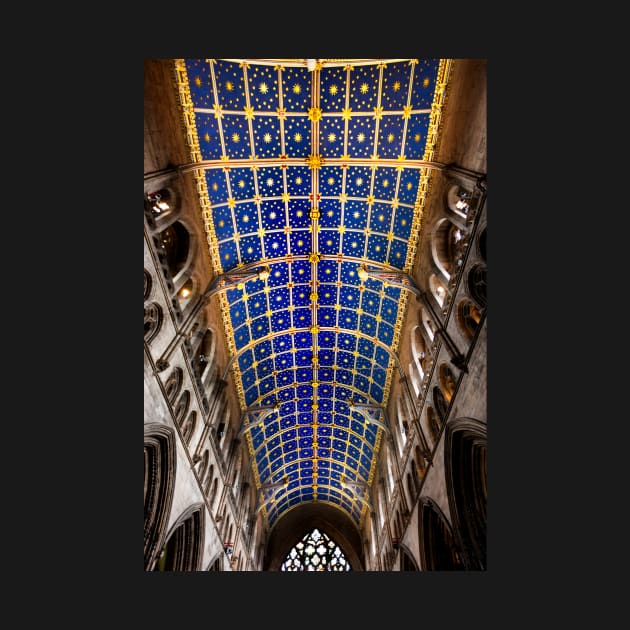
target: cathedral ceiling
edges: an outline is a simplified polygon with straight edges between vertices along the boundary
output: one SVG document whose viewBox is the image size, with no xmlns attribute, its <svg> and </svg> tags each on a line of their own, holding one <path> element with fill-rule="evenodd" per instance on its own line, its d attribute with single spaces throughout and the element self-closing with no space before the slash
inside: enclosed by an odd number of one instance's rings
<svg viewBox="0 0 630 630">
<path fill-rule="evenodd" d="M 360 278 L 359 266 L 366 263 L 410 272 L 414 265 L 430 171 L 420 163 L 432 159 L 438 143 L 439 123 L 451 65 L 447 59 L 337 60 L 186 59 L 174 61 L 177 89 L 215 275 L 236 271 L 265 272 L 218 294 L 226 335 L 243 416 L 241 434 L 247 441 L 259 493 L 259 508 L 272 527 L 285 512 L 305 502 L 323 502 L 343 510 L 359 526 L 368 509 L 376 458 L 383 436 L 381 409 L 387 404 L 407 298 L 406 292 L 378 280 Z M 366 413 L 377 422 L 366 422 Z"/>
</svg>

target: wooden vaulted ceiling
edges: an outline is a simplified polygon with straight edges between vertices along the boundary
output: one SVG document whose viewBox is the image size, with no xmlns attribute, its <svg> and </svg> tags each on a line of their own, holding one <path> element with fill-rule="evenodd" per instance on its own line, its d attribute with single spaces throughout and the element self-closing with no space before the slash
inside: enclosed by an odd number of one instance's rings
<svg viewBox="0 0 630 630">
<path fill-rule="evenodd" d="M 439 123 L 451 66 L 450 60 L 422 59 L 303 60 L 299 59 L 178 59 L 173 62 L 186 135 L 207 233 L 214 275 L 236 270 L 268 268 L 268 277 L 252 279 L 220 294 L 224 325 L 243 416 L 243 424 L 260 494 L 260 507 L 271 526 L 288 510 L 305 502 L 324 502 L 341 509 L 359 525 L 368 508 L 369 493 L 383 429 L 349 404 L 370 405 L 374 419 L 387 403 L 399 335 L 406 308 L 407 293 L 378 280 L 359 278 L 358 267 L 366 262 L 409 272 L 413 268 L 430 173 L 421 163 L 432 159 L 438 143 Z"/>
</svg>

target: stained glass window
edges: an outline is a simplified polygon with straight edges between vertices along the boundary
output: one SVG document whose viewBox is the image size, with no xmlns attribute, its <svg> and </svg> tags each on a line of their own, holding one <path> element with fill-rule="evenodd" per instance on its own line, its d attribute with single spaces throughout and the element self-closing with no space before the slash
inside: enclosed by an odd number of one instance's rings
<svg viewBox="0 0 630 630">
<path fill-rule="evenodd" d="M 315 528 L 312 532 L 307 534 L 294 546 L 281 566 L 281 571 L 351 571 L 350 564 L 339 547 L 329 536 Z"/>
</svg>

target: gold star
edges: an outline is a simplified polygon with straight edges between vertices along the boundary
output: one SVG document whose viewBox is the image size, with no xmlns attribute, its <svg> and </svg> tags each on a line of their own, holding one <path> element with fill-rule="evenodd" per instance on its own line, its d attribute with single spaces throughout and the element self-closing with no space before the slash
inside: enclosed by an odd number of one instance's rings
<svg viewBox="0 0 630 630">
<path fill-rule="evenodd" d="M 399 205 L 399 201 L 398 198 L 394 198 L 392 201 L 392 209 L 397 209 Z"/>
<path fill-rule="evenodd" d="M 369 88 L 367 84 L 368 83 L 363 83 L 360 87 L 360 92 L 363 94 L 367 93 Z"/>
<path fill-rule="evenodd" d="M 230 197 L 227 201 L 228 205 L 229 208 L 232 209 L 235 207 L 236 203 L 235 199 Z"/>
<path fill-rule="evenodd" d="M 301 91 L 301 87 L 298 83 L 294 84 L 292 89 L 295 94 L 299 94 Z"/>
<path fill-rule="evenodd" d="M 411 115 L 412 107 L 412 106 L 408 105 L 410 106 L 404 106 L 403 109 L 403 119 L 409 119 Z"/>
<path fill-rule="evenodd" d="M 265 133 L 263 137 L 264 142 L 266 143 L 270 143 L 272 139 L 272 137 L 270 133 Z"/>
<path fill-rule="evenodd" d="M 232 140 L 234 143 L 238 143 L 240 139 L 240 137 L 238 133 L 233 133 L 232 136 Z"/>
<path fill-rule="evenodd" d="M 387 137 L 387 139 L 389 143 L 393 142 L 393 141 L 395 137 L 393 133 L 389 133 Z"/>
<path fill-rule="evenodd" d="M 202 84 L 200 77 L 196 76 L 194 80 L 195 83 L 198 87 L 201 86 L 201 82 Z"/>
<path fill-rule="evenodd" d="M 331 85 L 329 89 L 329 93 L 332 95 L 333 95 L 337 94 L 338 90 L 337 86 L 335 85 Z"/>
<path fill-rule="evenodd" d="M 321 156 L 317 155 L 312 155 L 306 159 L 306 163 L 308 167 L 312 170 L 316 170 L 320 168 L 323 164 L 323 160 Z"/>
<path fill-rule="evenodd" d="M 346 193 L 343 193 L 339 195 L 339 201 L 343 203 L 344 202 L 346 202 L 348 198 Z"/>
<path fill-rule="evenodd" d="M 302 138 L 302 135 L 298 132 L 299 133 L 295 133 L 294 137 L 294 141 L 298 143 L 301 142 Z"/>
<path fill-rule="evenodd" d="M 344 234 L 346 230 L 346 227 L 342 225 L 338 227 L 337 230 L 340 234 Z"/>
<path fill-rule="evenodd" d="M 396 91 L 400 90 L 400 83 L 399 81 L 395 81 L 395 83 L 393 85 L 393 90 Z"/>
<path fill-rule="evenodd" d="M 361 132 L 357 135 L 357 141 L 360 143 L 364 142 L 365 138 L 365 134 Z"/>
<path fill-rule="evenodd" d="M 429 78 L 427 77 L 428 78 L 424 78 L 423 83 L 423 87 L 427 88 L 430 82 Z"/>
<path fill-rule="evenodd" d="M 382 119 L 383 112 L 383 108 L 381 107 L 377 107 L 373 110 L 374 112 L 373 117 L 375 120 L 379 120 Z"/>
<path fill-rule="evenodd" d="M 388 241 L 392 241 L 394 237 L 394 234 L 391 232 L 390 231 L 387 235 L 387 239 Z"/>
<path fill-rule="evenodd" d="M 265 232 L 266 233 L 264 228 L 260 228 L 257 230 L 257 234 L 259 238 L 263 238 L 265 236 Z"/>
<path fill-rule="evenodd" d="M 313 122 L 318 122 L 322 117 L 322 112 L 321 108 L 314 107 L 308 109 L 308 119 L 312 121 Z"/>
<path fill-rule="evenodd" d="M 225 86 L 228 91 L 232 91 L 234 88 L 233 82 L 228 80 L 225 84 Z"/>
<path fill-rule="evenodd" d="M 215 119 L 219 119 L 223 117 L 223 114 L 221 106 L 219 104 L 215 104 L 214 108 L 213 109 Z"/>
<path fill-rule="evenodd" d="M 262 94 L 266 94 L 268 91 L 268 86 L 264 82 L 259 85 L 259 90 Z"/>
<path fill-rule="evenodd" d="M 286 109 L 282 108 L 277 108 L 276 112 L 277 111 L 279 119 L 284 120 L 286 117 Z"/>
<path fill-rule="evenodd" d="M 336 138 L 336 134 L 334 133 L 330 133 L 328 136 L 328 141 L 332 143 L 333 142 L 335 142 Z"/>
<path fill-rule="evenodd" d="M 252 120 L 254 117 L 254 108 L 250 106 L 246 106 L 244 112 L 245 110 L 245 118 L 248 120 Z"/>
<path fill-rule="evenodd" d="M 345 120 L 350 120 L 352 115 L 352 109 L 350 108 L 344 108 L 342 111 L 342 119 Z"/>
<path fill-rule="evenodd" d="M 207 131 L 204 135 L 204 138 L 206 142 L 209 142 L 210 140 L 209 132 L 208 134 Z"/>
<path fill-rule="evenodd" d="M 285 202 L 285 203 L 290 201 L 290 195 L 288 192 L 284 192 L 281 197 L 283 202 Z"/>
<path fill-rule="evenodd" d="M 369 204 L 373 204 L 375 200 L 375 197 L 372 195 L 368 195 L 366 199 L 366 202 Z"/>
</svg>

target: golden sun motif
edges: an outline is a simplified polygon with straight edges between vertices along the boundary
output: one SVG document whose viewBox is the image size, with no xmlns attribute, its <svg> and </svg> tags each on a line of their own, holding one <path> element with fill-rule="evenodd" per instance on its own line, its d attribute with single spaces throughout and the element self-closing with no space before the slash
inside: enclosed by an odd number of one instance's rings
<svg viewBox="0 0 630 630">
<path fill-rule="evenodd" d="M 299 177 L 296 177 L 295 182 L 298 186 L 299 185 L 302 183 L 302 178 L 298 176 Z"/>
<path fill-rule="evenodd" d="M 234 87 L 233 82 L 228 80 L 225 84 L 226 90 L 231 91 L 235 88 Z"/>
<path fill-rule="evenodd" d="M 329 89 L 330 94 L 332 95 L 336 95 L 338 91 L 338 89 L 336 85 L 331 85 Z"/>
<path fill-rule="evenodd" d="M 420 142 L 421 138 L 421 136 L 418 132 L 414 137 L 415 142 Z"/>
<path fill-rule="evenodd" d="M 265 133 L 263 137 L 264 142 L 266 143 L 270 143 L 272 139 L 271 134 L 269 133 Z"/>
<path fill-rule="evenodd" d="M 240 137 L 238 133 L 233 133 L 232 136 L 232 140 L 234 143 L 238 143 L 240 139 Z"/>
<path fill-rule="evenodd" d="M 388 142 L 393 142 L 394 138 L 395 137 L 393 133 L 389 133 L 387 137 Z"/>
<path fill-rule="evenodd" d="M 428 78 L 424 78 L 423 83 L 423 87 L 427 88 L 430 82 L 429 78 L 427 77 Z"/>
<path fill-rule="evenodd" d="M 327 181 L 328 185 L 333 185 L 335 181 L 333 177 L 329 177 Z"/>
<path fill-rule="evenodd" d="M 200 77 L 196 76 L 194 80 L 195 83 L 197 87 L 201 86 L 201 81 Z"/>
<path fill-rule="evenodd" d="M 397 81 L 393 84 L 393 90 L 396 91 L 400 90 L 400 83 L 401 82 Z"/>
<path fill-rule="evenodd" d="M 265 84 L 267 83 L 261 83 L 259 86 L 259 90 L 262 94 L 266 94 L 268 91 L 268 86 Z"/>
<path fill-rule="evenodd" d="M 298 84 L 294 84 L 292 89 L 295 94 L 299 94 L 301 91 L 301 86 Z"/>
<path fill-rule="evenodd" d="M 364 142 L 365 138 L 365 134 L 361 132 L 357 136 L 357 141 L 360 143 Z"/>
<path fill-rule="evenodd" d="M 361 186 L 363 182 L 363 179 L 359 177 L 355 180 L 355 182 L 357 186 Z"/>
<path fill-rule="evenodd" d="M 274 182 L 275 181 L 271 178 L 269 178 L 266 180 L 266 184 L 268 187 L 272 187 Z"/>
<path fill-rule="evenodd" d="M 295 133 L 294 137 L 294 141 L 300 143 L 302 139 L 302 135 L 299 133 Z"/>
<path fill-rule="evenodd" d="M 363 94 L 367 93 L 369 88 L 368 87 L 367 83 L 363 83 L 360 87 L 360 92 Z"/>
<path fill-rule="evenodd" d="M 336 138 L 336 134 L 334 133 L 330 133 L 328 136 L 328 141 L 332 143 L 333 142 L 335 142 Z"/>
<path fill-rule="evenodd" d="M 239 180 L 238 185 L 239 188 L 243 188 L 245 187 L 245 183 L 243 179 Z"/>
</svg>

